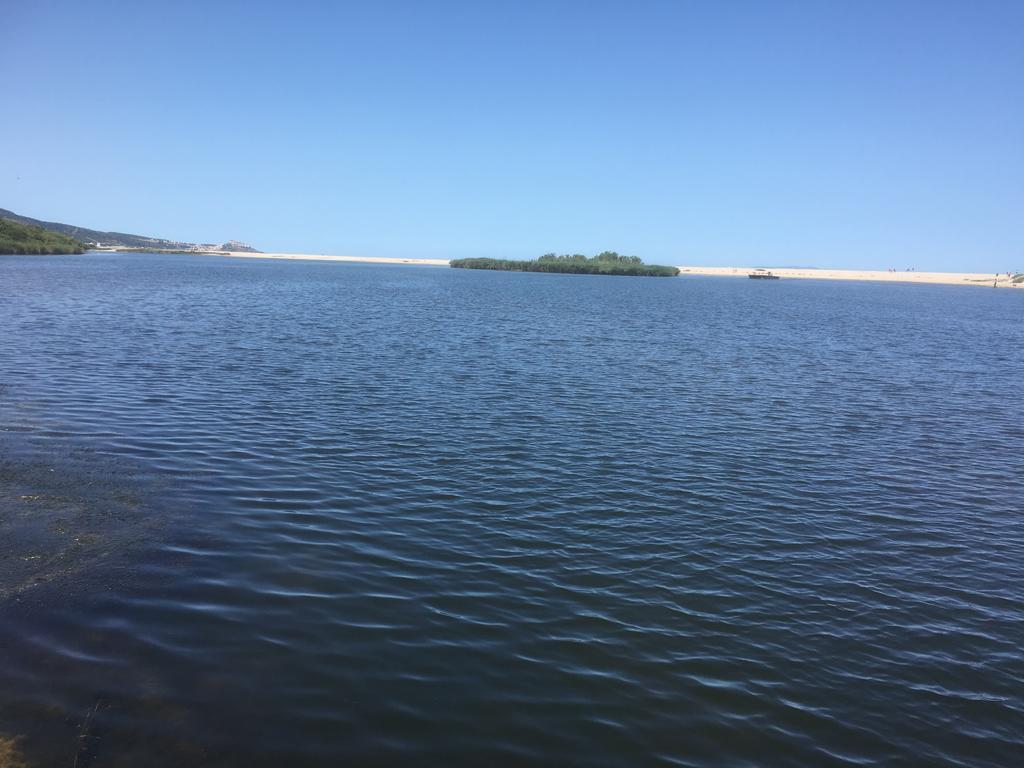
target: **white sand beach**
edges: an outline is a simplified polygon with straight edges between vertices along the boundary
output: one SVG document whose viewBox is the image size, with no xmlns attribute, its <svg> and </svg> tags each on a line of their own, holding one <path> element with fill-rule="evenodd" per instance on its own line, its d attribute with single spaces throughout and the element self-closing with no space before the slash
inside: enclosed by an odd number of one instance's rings
<svg viewBox="0 0 1024 768">
<path fill-rule="evenodd" d="M 226 255 L 231 257 L 294 260 L 329 261 L 398 264 L 445 266 L 449 265 L 449 260 L 443 259 L 397 258 L 351 256 L 318 254 L 274 253 L 230 252 L 218 252 L 212 255 Z"/>
<path fill-rule="evenodd" d="M 997 276 L 991 273 L 962 273 L 905 271 L 821 269 L 807 268 L 773 268 L 766 268 L 781 278 L 839 280 L 856 280 L 981 286 L 986 287 L 1003 287 L 1024 288 L 1024 283 L 1011 283 L 1012 276 L 1004 272 Z M 681 276 L 693 275 L 745 277 L 755 268 L 749 267 L 713 267 L 679 266 Z"/>
<path fill-rule="evenodd" d="M 853 280 L 910 283 L 964 285 L 987 287 L 1007 287 L 1024 289 L 1024 282 L 1012 283 L 1013 274 L 971 273 L 865 270 L 798 268 L 772 268 L 768 270 L 781 278 L 795 279 Z M 445 266 L 449 265 L 449 260 L 439 259 L 371 257 L 322 254 L 227 252 L 220 251 L 211 254 L 241 258 L 343 262 Z M 678 266 L 681 275 L 722 276 L 745 278 L 754 268 L 750 267 L 718 267 Z"/>
</svg>

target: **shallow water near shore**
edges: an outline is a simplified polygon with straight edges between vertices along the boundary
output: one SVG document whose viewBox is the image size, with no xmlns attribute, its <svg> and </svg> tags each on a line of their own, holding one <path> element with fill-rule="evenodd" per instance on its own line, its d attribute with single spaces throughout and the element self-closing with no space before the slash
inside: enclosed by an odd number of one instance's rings
<svg viewBox="0 0 1024 768">
<path fill-rule="evenodd" d="M 12 737 L 31 766 L 97 766 L 786 764 L 1013 765 L 1024 751 L 1024 294 L 973 288 L 705 278 L 619 278 L 203 257 L 93 254 L 67 257 L 0 257 L 0 737 Z"/>
</svg>

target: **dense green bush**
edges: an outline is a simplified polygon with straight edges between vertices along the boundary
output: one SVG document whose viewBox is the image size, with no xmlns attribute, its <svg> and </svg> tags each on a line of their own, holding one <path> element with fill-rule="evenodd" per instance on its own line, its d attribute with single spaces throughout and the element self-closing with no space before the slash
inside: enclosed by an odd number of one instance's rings
<svg viewBox="0 0 1024 768">
<path fill-rule="evenodd" d="M 558 255 L 550 253 L 531 261 L 523 261 L 483 258 L 472 258 L 452 260 L 449 266 L 456 268 L 530 272 L 638 276 L 660 276 L 669 277 L 679 275 L 679 270 L 675 267 L 643 264 L 640 258 L 635 256 L 623 256 L 616 253 L 607 251 L 590 258 L 580 254 L 568 254 Z"/>
<path fill-rule="evenodd" d="M 0 218 L 0 254 L 53 254 L 84 253 L 85 246 L 73 238 L 58 234 L 39 228 Z"/>
</svg>

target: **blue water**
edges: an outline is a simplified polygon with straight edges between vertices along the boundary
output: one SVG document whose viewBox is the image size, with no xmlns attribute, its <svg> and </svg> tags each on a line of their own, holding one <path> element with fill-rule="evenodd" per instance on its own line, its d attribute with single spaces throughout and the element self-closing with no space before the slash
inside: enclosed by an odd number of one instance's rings
<svg viewBox="0 0 1024 768">
<path fill-rule="evenodd" d="M 176 256 L 94 254 L 75 257 L 0 257 L 0 729 L 33 765 L 78 766 L 595 765 L 1018 765 L 1024 742 L 1024 292 L 963 287 L 701 278 L 614 278 Z"/>
</svg>

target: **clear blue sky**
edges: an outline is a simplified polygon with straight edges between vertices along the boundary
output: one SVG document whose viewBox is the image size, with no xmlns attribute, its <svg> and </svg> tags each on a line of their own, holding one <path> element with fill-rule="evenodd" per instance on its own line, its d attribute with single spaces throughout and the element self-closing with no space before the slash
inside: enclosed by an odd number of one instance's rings
<svg viewBox="0 0 1024 768">
<path fill-rule="evenodd" d="M 63 2 L 0 0 L 0 72 L 4 82 L 0 127 L 0 206 L 34 217 L 190 241 L 246 240 L 265 250 L 435 257 L 475 255 L 529 257 L 548 251 L 620 250 L 659 263 L 800 265 L 994 270 L 1024 269 L 1024 1 L 893 1 L 517 2 Z"/>
</svg>

